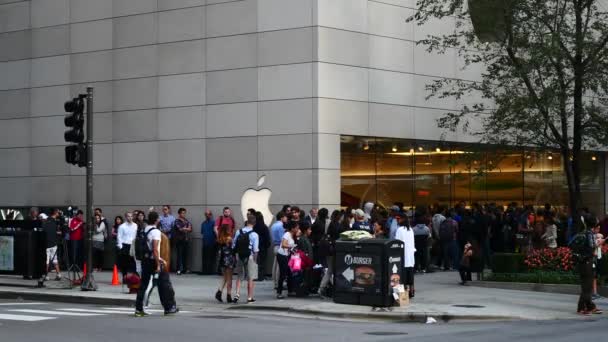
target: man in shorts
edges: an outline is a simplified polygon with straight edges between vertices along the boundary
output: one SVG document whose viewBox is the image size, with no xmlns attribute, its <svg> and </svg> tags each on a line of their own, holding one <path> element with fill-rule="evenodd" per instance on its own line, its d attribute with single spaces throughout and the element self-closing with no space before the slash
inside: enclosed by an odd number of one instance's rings
<svg viewBox="0 0 608 342">
<path fill-rule="evenodd" d="M 42 222 L 42 226 L 46 236 L 46 257 L 45 280 L 49 280 L 48 274 L 50 270 L 49 268 L 51 263 L 53 264 L 56 272 L 55 280 L 60 280 L 61 278 L 60 270 L 57 259 L 57 242 L 60 237 L 61 232 L 58 230 L 57 221 L 59 215 L 59 211 L 57 209 L 53 209 L 50 219 L 46 214 L 43 213 L 39 215 L 39 218 Z"/>
<path fill-rule="evenodd" d="M 251 303 L 255 302 L 254 295 L 254 281 L 257 277 L 258 273 L 257 257 L 259 252 L 259 236 L 253 229 L 257 219 L 252 215 L 248 215 L 246 225 L 245 227 L 237 231 L 233 240 L 233 248 L 237 254 L 237 263 L 236 272 L 238 276 L 236 284 L 236 295 L 233 300 L 236 304 L 238 302 L 240 295 L 241 281 L 247 281 L 247 291 L 248 297 L 247 302 Z M 244 241 L 248 245 L 243 245 Z"/>
</svg>

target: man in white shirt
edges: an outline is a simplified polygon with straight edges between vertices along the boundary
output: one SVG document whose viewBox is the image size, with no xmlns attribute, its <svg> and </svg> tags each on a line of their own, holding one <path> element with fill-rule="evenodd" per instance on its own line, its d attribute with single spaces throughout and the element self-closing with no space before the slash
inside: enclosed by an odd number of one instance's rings
<svg viewBox="0 0 608 342">
<path fill-rule="evenodd" d="M 143 310 L 144 303 L 148 302 L 148 298 L 153 290 L 154 286 L 158 286 L 158 290 L 161 303 L 164 309 L 164 315 L 170 315 L 175 314 L 180 311 L 176 306 L 174 290 L 171 284 L 168 272 L 166 272 L 166 261 L 161 258 L 161 253 L 160 249 L 161 241 L 161 232 L 157 227 L 160 218 L 156 212 L 150 212 L 148 215 L 148 223 L 143 233 L 146 239 L 147 251 L 142 251 L 142 274 L 141 281 L 136 300 L 136 309 L 135 316 L 142 317 L 149 315 Z"/>
<path fill-rule="evenodd" d="M 135 268 L 135 264 L 133 259 L 130 254 L 131 245 L 135 239 L 137 232 L 137 224 L 133 220 L 133 216 L 132 212 L 127 212 L 125 215 L 126 221 L 118 227 L 117 236 L 117 243 L 119 264 L 123 277 L 130 272 L 134 272 Z"/>
</svg>

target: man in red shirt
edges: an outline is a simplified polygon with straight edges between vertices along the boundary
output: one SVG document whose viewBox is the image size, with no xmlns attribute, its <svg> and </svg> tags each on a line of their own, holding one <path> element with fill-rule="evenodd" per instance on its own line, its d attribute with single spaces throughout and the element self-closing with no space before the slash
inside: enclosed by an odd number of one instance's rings
<svg viewBox="0 0 608 342">
<path fill-rule="evenodd" d="M 234 219 L 232 216 L 231 210 L 228 206 L 223 209 L 223 215 L 218 217 L 215 222 L 214 229 L 216 236 L 218 236 L 218 231 L 221 226 L 225 224 L 230 226 L 231 230 L 231 235 L 234 236 L 235 228 L 236 224 Z"/>
<path fill-rule="evenodd" d="M 79 267 L 83 267 L 84 262 L 83 255 L 83 243 L 85 227 L 84 219 L 82 210 L 78 210 L 76 215 L 71 219 L 69 223 L 70 237 L 70 241 L 72 245 L 72 262 L 76 264 Z"/>
</svg>

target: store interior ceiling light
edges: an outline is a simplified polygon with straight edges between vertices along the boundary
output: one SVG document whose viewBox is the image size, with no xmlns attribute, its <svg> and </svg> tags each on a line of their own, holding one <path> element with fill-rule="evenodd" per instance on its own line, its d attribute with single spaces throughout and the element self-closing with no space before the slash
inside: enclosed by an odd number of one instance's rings
<svg viewBox="0 0 608 342">
<path fill-rule="evenodd" d="M 393 151 L 397 153 L 387 153 L 390 155 L 410 156 L 414 155 L 418 156 L 431 155 L 458 155 L 471 153 L 472 152 L 458 151 L 451 151 L 429 152 L 416 152 L 412 149 L 411 148 L 409 152 L 396 152 L 394 148 Z"/>
</svg>

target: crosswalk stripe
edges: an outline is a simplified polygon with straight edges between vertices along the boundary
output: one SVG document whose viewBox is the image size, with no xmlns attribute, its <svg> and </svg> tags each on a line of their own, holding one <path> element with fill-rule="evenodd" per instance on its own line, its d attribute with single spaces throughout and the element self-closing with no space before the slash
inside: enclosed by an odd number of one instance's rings
<svg viewBox="0 0 608 342">
<path fill-rule="evenodd" d="M 16 303 L 0 303 L 0 306 L 15 306 L 32 305 L 44 305 L 48 303 L 36 302 L 18 302 Z"/>
<path fill-rule="evenodd" d="M 20 315 L 4 314 L 0 314 L 0 320 L 24 321 L 31 322 L 49 320 L 55 319 L 55 317 L 32 316 L 26 315 Z"/>
<path fill-rule="evenodd" d="M 130 314 L 134 312 L 133 310 L 127 311 L 122 311 L 105 309 L 99 310 L 86 309 L 66 308 L 62 308 L 60 309 L 56 309 L 61 311 L 76 312 L 94 313 L 105 314 Z"/>
<path fill-rule="evenodd" d="M 102 309 L 115 310 L 120 310 L 126 312 L 130 312 L 128 313 L 134 312 L 134 309 L 132 308 L 116 307 L 105 307 Z M 164 310 L 160 309 L 144 309 L 146 312 L 151 313 L 164 313 Z M 192 313 L 192 311 L 181 311 L 180 309 L 180 313 Z"/>
<path fill-rule="evenodd" d="M 43 310 L 23 309 L 12 309 L 10 310 L 6 310 L 12 312 L 29 313 L 38 314 L 49 315 L 70 316 L 98 316 L 101 314 L 91 313 L 83 313 L 67 312 L 63 312 L 52 310 Z"/>
</svg>

